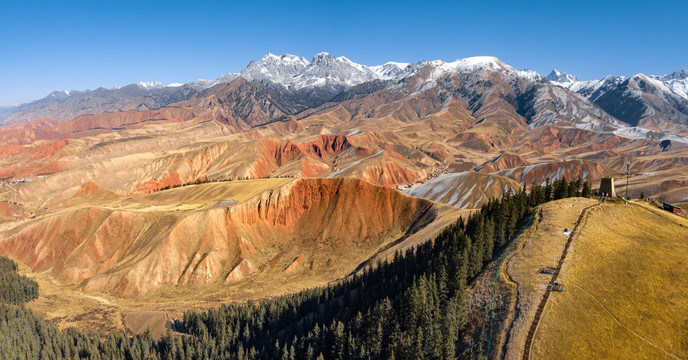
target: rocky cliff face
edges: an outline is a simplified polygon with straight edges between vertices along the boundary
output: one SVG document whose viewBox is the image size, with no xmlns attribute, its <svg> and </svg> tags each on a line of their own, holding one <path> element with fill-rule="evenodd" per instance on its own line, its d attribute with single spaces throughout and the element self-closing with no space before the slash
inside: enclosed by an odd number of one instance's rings
<svg viewBox="0 0 688 360">
<path fill-rule="evenodd" d="M 135 296 L 170 287 L 189 287 L 238 282 L 268 272 L 276 276 L 291 276 L 303 268 L 302 263 L 309 262 L 311 269 L 326 268 L 329 260 L 350 256 L 363 261 L 381 247 L 412 229 L 417 229 L 432 221 L 437 216 L 433 203 L 355 179 L 300 179 L 261 194 L 246 202 L 190 212 L 123 211 L 97 207 L 78 209 L 50 216 L 11 230 L 0 244 L 0 251 L 16 257 L 35 271 L 50 271 L 62 283 L 81 283 L 86 290 L 95 290 L 123 296 Z M 300 256 L 302 261 L 295 265 L 287 263 Z"/>
</svg>

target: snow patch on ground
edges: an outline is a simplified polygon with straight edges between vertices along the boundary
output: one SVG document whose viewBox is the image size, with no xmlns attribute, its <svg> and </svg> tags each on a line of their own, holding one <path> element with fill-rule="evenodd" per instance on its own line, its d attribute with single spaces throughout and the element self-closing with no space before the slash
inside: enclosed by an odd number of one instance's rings
<svg viewBox="0 0 688 360">
<path fill-rule="evenodd" d="M 650 130 L 639 127 L 622 127 L 612 132 L 618 136 L 636 139 L 646 139 L 659 141 L 664 140 L 669 140 L 684 143 L 688 143 L 688 139 L 684 137 L 666 132 L 662 131 L 662 132 Z"/>
</svg>

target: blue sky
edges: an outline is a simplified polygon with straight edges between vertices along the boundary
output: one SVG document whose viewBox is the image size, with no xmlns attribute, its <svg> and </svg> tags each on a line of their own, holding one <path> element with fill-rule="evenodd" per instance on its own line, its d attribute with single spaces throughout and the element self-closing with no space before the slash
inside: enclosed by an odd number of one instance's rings
<svg viewBox="0 0 688 360">
<path fill-rule="evenodd" d="M 43 97 L 54 90 L 120 86 L 140 81 L 187 82 L 200 78 L 213 79 L 224 73 L 241 71 L 251 59 L 258 59 L 268 52 L 297 54 L 310 59 L 313 54 L 324 51 L 367 65 L 374 65 L 390 61 L 412 62 L 437 59 L 449 61 L 470 56 L 492 55 L 517 68 L 527 68 L 546 74 L 554 67 L 586 79 L 598 78 L 606 75 L 661 74 L 688 67 L 688 40 L 684 16 L 688 13 L 687 1 L 438 1 L 434 2 L 382 1 L 201 1 L 69 1 L 0 0 L 0 106 L 14 105 Z"/>
</svg>

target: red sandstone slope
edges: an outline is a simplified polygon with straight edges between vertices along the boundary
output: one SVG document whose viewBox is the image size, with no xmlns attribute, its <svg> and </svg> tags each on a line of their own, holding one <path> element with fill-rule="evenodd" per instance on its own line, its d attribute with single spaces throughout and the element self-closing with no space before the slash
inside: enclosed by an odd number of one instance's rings
<svg viewBox="0 0 688 360">
<path fill-rule="evenodd" d="M 522 157 L 518 155 L 506 153 L 498 156 L 484 163 L 480 166 L 474 170 L 479 171 L 485 173 L 491 173 L 496 172 L 502 170 L 516 168 L 523 166 L 531 165 L 531 163 Z"/>
<path fill-rule="evenodd" d="M 236 282 L 259 273 L 269 272 L 276 276 L 285 276 L 298 271 L 293 268 L 281 275 L 295 257 L 301 256 L 317 270 L 332 258 L 354 266 L 373 254 L 376 249 L 412 229 L 418 229 L 435 218 L 436 211 L 432 202 L 407 196 L 397 191 L 352 179 L 302 179 L 258 196 L 247 202 L 204 210 L 178 213 L 149 211 L 117 211 L 104 208 L 82 208 L 39 219 L 10 231 L 0 243 L 0 251 L 16 257 L 36 271 L 50 270 L 59 281 L 66 283 L 83 283 L 86 290 L 96 290 L 124 296 L 134 296 L 147 293 L 163 287 L 186 287 Z M 269 264 L 276 259 L 283 264 L 276 267 Z"/>
</svg>

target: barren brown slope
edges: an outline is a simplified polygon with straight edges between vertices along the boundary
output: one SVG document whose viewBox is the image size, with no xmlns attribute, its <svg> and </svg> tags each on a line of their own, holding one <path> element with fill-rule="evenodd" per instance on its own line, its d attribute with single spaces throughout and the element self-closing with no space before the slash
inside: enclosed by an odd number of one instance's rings
<svg viewBox="0 0 688 360">
<path fill-rule="evenodd" d="M 256 186 L 250 182 L 198 185 L 151 194 L 119 209 L 111 206 L 73 208 L 20 225 L 6 232 L 0 246 L 2 253 L 12 255 L 36 271 L 49 271 L 63 284 L 83 284 L 84 290 L 93 290 L 125 296 L 141 295 L 165 287 L 219 286 L 254 276 L 286 277 L 296 274 L 328 273 L 335 277 L 343 275 L 389 242 L 398 238 L 411 229 L 417 229 L 436 219 L 436 205 L 425 200 L 407 196 L 395 190 L 376 186 L 356 179 L 270 179 L 269 189 L 241 203 L 231 196 Z M 189 209 L 195 197 L 203 198 L 203 208 Z M 205 197 L 197 193 L 212 192 L 218 195 Z M 327 267 L 328 263 L 337 263 L 337 268 Z"/>
<path fill-rule="evenodd" d="M 504 153 L 490 160 L 475 168 L 475 171 L 479 171 L 485 173 L 491 173 L 496 172 L 502 170 L 515 168 L 523 166 L 532 165 L 529 161 L 519 155 L 507 153 Z"/>
<path fill-rule="evenodd" d="M 569 160 L 567 161 L 542 163 L 514 168 L 512 169 L 498 171 L 496 174 L 510 178 L 522 184 L 530 184 L 533 182 L 540 183 L 544 183 L 548 177 L 551 180 L 564 177 L 570 180 L 580 178 L 589 181 L 597 181 L 602 177 L 614 174 L 612 170 L 596 161 L 578 160 Z"/>
<path fill-rule="evenodd" d="M 491 200 L 499 198 L 505 191 L 518 191 L 522 188 L 518 183 L 508 178 L 502 176 L 469 171 L 460 173 L 447 174 L 431 180 L 424 184 L 405 189 L 404 192 L 410 195 L 424 198 L 460 208 L 469 209 L 477 209 L 481 207 Z"/>
</svg>

